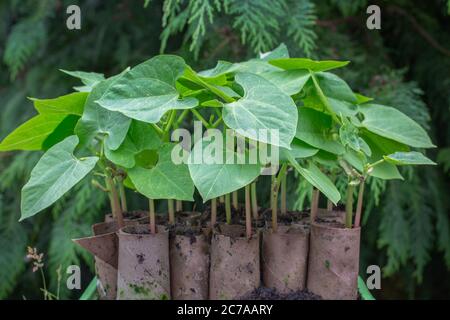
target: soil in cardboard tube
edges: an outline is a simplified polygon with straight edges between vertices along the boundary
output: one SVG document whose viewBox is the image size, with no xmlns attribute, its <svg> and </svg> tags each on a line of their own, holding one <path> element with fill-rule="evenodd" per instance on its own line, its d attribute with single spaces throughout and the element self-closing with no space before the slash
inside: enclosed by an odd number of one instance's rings
<svg viewBox="0 0 450 320">
<path fill-rule="evenodd" d="M 321 297 L 310 292 L 308 290 L 304 290 L 282 294 L 273 289 L 274 288 L 260 287 L 252 292 L 240 298 L 240 300 L 322 300 Z"/>
</svg>

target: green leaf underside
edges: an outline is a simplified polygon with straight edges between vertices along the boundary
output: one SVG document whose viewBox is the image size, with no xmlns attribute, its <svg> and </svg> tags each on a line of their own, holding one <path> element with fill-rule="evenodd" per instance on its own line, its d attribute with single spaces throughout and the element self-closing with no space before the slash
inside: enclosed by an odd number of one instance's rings
<svg viewBox="0 0 450 320">
<path fill-rule="evenodd" d="M 75 129 L 76 134 L 79 136 L 81 144 L 82 145 L 90 144 L 93 139 L 99 134 L 105 136 L 105 147 L 111 150 L 117 150 L 124 140 L 132 120 L 118 112 L 107 110 L 99 106 L 95 101 L 99 99 L 106 91 L 120 79 L 122 78 L 125 73 L 123 71 L 122 73 L 101 82 L 93 88 L 87 99 L 84 113 Z"/>
<path fill-rule="evenodd" d="M 145 150 L 155 150 L 159 148 L 161 141 L 157 133 L 152 126 L 146 123 L 135 120 L 133 120 L 131 124 L 127 135 L 124 141 L 118 149 L 116 150 L 105 149 L 105 155 L 107 159 L 120 166 L 127 168 L 131 168 L 135 166 L 135 156 L 139 153 Z"/>
<path fill-rule="evenodd" d="M 310 73 L 306 70 L 288 70 L 286 71 L 273 71 L 261 73 L 260 76 L 264 78 L 274 84 L 285 93 L 291 96 L 301 91 L 303 87 L 310 77 Z"/>
<path fill-rule="evenodd" d="M 176 164 L 172 162 L 171 153 L 175 145 L 173 144 L 165 144 L 160 148 L 159 155 L 159 160 L 154 167 L 150 169 L 137 166 L 128 170 L 128 174 L 137 191 L 151 199 L 174 199 L 188 201 L 193 201 L 194 185 L 190 176 L 187 164 Z"/>
<path fill-rule="evenodd" d="M 395 165 L 436 165 L 436 163 L 431 160 L 422 154 L 422 153 L 414 151 L 410 151 L 412 152 L 397 152 L 383 157 L 386 161 Z"/>
<path fill-rule="evenodd" d="M 367 158 L 369 163 L 374 163 L 382 159 L 384 155 L 393 153 L 397 150 L 407 150 L 409 148 L 399 143 L 376 135 L 366 131 L 363 135 L 364 140 L 366 141 L 370 148 L 372 152 L 372 156 Z M 386 180 L 395 179 L 399 179 L 403 180 L 403 178 L 396 166 L 387 162 L 383 162 L 378 165 L 377 164 L 369 174 L 369 175 L 374 177 Z"/>
<path fill-rule="evenodd" d="M 326 72 L 320 72 L 315 75 L 319 83 L 320 87 L 324 94 L 327 98 L 331 98 L 357 104 L 358 100 L 354 93 L 345 81 L 336 75 L 332 73 Z"/>
<path fill-rule="evenodd" d="M 85 103 L 89 93 L 83 92 L 77 92 L 66 95 L 62 96 L 52 99 L 42 99 L 30 98 L 34 102 L 34 106 L 37 111 L 42 114 L 69 114 L 82 116 L 83 112 Z"/>
<path fill-rule="evenodd" d="M 307 107 L 301 107 L 298 111 L 298 123 L 295 137 L 316 148 L 321 149 L 334 154 L 343 154 L 345 149 L 340 143 L 334 140 L 329 132 L 332 127 L 332 120 L 331 116 Z"/>
<path fill-rule="evenodd" d="M 364 127 L 368 130 L 378 135 L 413 147 L 422 148 L 430 148 L 435 147 L 424 129 L 413 120 L 401 112 L 394 108 L 375 104 L 365 104 L 359 108 L 360 112 L 364 115 L 364 119 L 361 124 Z"/>
<path fill-rule="evenodd" d="M 259 163 L 251 164 L 247 162 L 243 164 L 238 164 L 237 161 L 227 164 L 227 157 L 232 157 L 236 160 L 237 153 L 230 151 L 227 153 L 226 147 L 223 145 L 223 157 L 215 159 L 215 152 L 211 151 L 212 142 L 201 140 L 195 144 L 189 157 L 188 165 L 190 174 L 194 183 L 201 195 L 204 202 L 239 189 L 249 184 L 260 175 L 262 166 Z M 203 154 L 201 163 L 195 163 L 195 156 L 199 151 Z"/>
<path fill-rule="evenodd" d="M 225 104 L 223 111 L 223 118 L 226 125 L 234 130 L 241 135 L 254 140 L 289 148 L 291 142 L 295 135 L 298 115 L 295 104 L 292 99 L 273 84 L 261 77 L 253 74 L 245 73 L 240 73 L 235 76 L 237 82 L 243 87 L 245 93 L 243 98 L 233 103 Z M 278 143 L 273 143 L 270 138 L 270 129 L 278 130 L 279 135 L 279 139 Z M 265 137 L 257 131 L 261 129 L 267 129 L 267 137 Z"/>
<path fill-rule="evenodd" d="M 105 79 L 104 75 L 99 73 L 90 72 L 76 71 L 69 71 L 60 69 L 62 72 L 67 74 L 73 77 L 80 79 L 81 81 L 85 86 L 79 87 L 74 87 L 79 91 L 86 92 L 90 92 L 94 86 Z"/>
<path fill-rule="evenodd" d="M 313 156 L 317 154 L 319 150 L 296 138 L 295 137 L 291 144 L 291 150 L 285 148 L 281 148 L 280 151 L 280 160 L 284 161 L 288 160 L 288 156 L 285 154 L 288 153 L 295 159 L 302 158 L 308 158 Z"/>
<path fill-rule="evenodd" d="M 98 157 L 90 157 L 82 159 L 78 159 L 74 157 L 73 152 L 79 141 L 76 136 L 70 136 L 63 141 L 50 148 L 42 157 L 32 171 L 31 176 L 29 180 L 22 190 L 21 209 L 22 214 L 20 220 L 22 220 L 32 216 L 50 206 L 86 176 L 94 167 L 98 160 Z"/>
<path fill-rule="evenodd" d="M 72 116 L 68 116 L 64 114 L 39 114 L 21 125 L 17 128 L 2 141 L 0 145 L 0 151 L 23 150 L 42 150 L 49 146 L 44 143 L 67 118 L 72 119 L 77 119 L 80 117 Z M 65 125 L 67 125 L 65 128 L 72 132 L 74 125 L 70 126 L 66 121 Z M 64 136 L 58 136 L 56 140 L 60 140 L 64 138 Z"/>
<path fill-rule="evenodd" d="M 280 68 L 287 70 L 299 69 L 303 69 L 310 70 L 316 72 L 326 71 L 342 67 L 347 65 L 350 61 L 335 61 L 331 60 L 317 61 L 305 58 L 284 58 L 280 59 L 269 60 L 269 63 Z"/>
<path fill-rule="evenodd" d="M 102 107 L 112 111 L 117 111 L 130 118 L 150 123 L 157 123 L 167 111 L 175 109 L 190 109 L 196 107 L 198 103 L 197 99 L 190 97 L 181 100 L 179 94 L 175 87 L 177 79 L 183 75 L 186 65 L 183 59 L 177 56 L 161 55 L 140 64 L 133 68 L 105 91 L 105 92 L 97 101 Z"/>
<path fill-rule="evenodd" d="M 300 175 L 304 178 L 311 184 L 319 190 L 329 199 L 335 204 L 340 200 L 340 193 L 330 179 L 324 174 L 320 171 L 321 170 L 310 161 L 308 168 L 301 167 L 299 163 L 290 155 L 288 155 L 288 159 L 291 165 L 297 170 Z"/>
</svg>

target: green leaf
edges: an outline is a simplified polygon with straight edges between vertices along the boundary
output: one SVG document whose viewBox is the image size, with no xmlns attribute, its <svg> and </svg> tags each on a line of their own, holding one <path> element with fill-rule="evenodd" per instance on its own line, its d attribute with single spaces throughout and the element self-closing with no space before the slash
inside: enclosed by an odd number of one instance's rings
<svg viewBox="0 0 450 320">
<path fill-rule="evenodd" d="M 411 152 L 397 152 L 383 157 L 386 161 L 395 165 L 436 165 L 436 163 L 431 160 L 422 154 L 422 153 L 414 151 L 409 151 Z"/>
<path fill-rule="evenodd" d="M 129 129 L 127 136 L 121 146 L 116 150 L 105 149 L 105 155 L 109 160 L 118 165 L 127 168 L 131 168 L 135 166 L 135 156 L 142 151 L 147 150 L 158 149 L 161 143 L 161 141 L 157 133 L 153 127 L 146 123 L 135 120 L 133 120 Z"/>
<path fill-rule="evenodd" d="M 68 133 L 72 135 L 76 122 L 80 117 L 62 114 L 39 114 L 21 125 L 6 137 L 0 144 L 0 151 L 23 150 L 42 150 L 50 146 L 49 143 L 43 143 L 52 135 L 52 141 L 60 141 L 66 137 Z M 64 135 L 59 132 L 55 132 L 59 126 L 60 129 L 63 123 Z"/>
<path fill-rule="evenodd" d="M 289 154 L 288 159 L 291 165 L 297 170 L 299 174 L 303 177 L 311 184 L 319 190 L 329 199 L 335 204 L 340 200 L 340 194 L 339 192 L 331 180 L 324 174 L 320 170 L 320 169 L 311 162 L 309 163 L 309 167 L 305 168 L 301 167 L 297 161 Z"/>
<path fill-rule="evenodd" d="M 281 148 L 280 151 L 280 160 L 285 161 L 289 158 L 288 157 L 285 153 L 289 153 L 292 157 L 296 159 L 301 158 L 308 158 L 317 154 L 319 150 L 311 146 L 296 138 L 295 137 L 291 144 L 291 149 Z"/>
<path fill-rule="evenodd" d="M 69 71 L 61 69 L 59 70 L 69 75 L 76 78 L 79 78 L 85 86 L 79 87 L 75 87 L 76 90 L 83 92 L 90 92 L 94 86 L 104 80 L 105 80 L 105 78 L 103 74 L 91 72 L 75 71 Z"/>
<path fill-rule="evenodd" d="M 364 119 L 361 124 L 364 127 L 368 130 L 378 135 L 413 147 L 422 148 L 431 148 L 436 146 L 431 141 L 425 130 L 413 120 L 401 112 L 394 108 L 375 104 L 365 104 L 358 109 L 364 115 Z"/>
<path fill-rule="evenodd" d="M 281 43 L 278 47 L 271 51 L 263 53 L 260 54 L 260 59 L 266 61 L 282 58 L 289 58 L 289 54 L 287 46 L 283 43 Z"/>
<path fill-rule="evenodd" d="M 304 58 L 283 58 L 279 59 L 270 60 L 269 63 L 280 68 L 287 70 L 299 69 L 303 69 L 310 70 L 316 72 L 326 71 L 346 66 L 350 61 L 335 61 L 331 60 L 315 61 L 310 59 Z"/>
<path fill-rule="evenodd" d="M 269 134 L 271 129 L 278 130 L 279 134 L 279 141 L 276 145 L 288 148 L 295 135 L 298 114 L 297 113 L 296 106 L 292 99 L 273 84 L 257 75 L 246 73 L 238 73 L 235 78 L 238 83 L 243 87 L 245 93 L 242 99 L 232 103 L 225 104 L 223 111 L 223 118 L 226 125 L 233 129 L 241 135 L 257 141 L 267 143 L 271 143 L 268 135 L 265 137 L 257 132 L 261 129 L 267 129 Z"/>
<path fill-rule="evenodd" d="M 335 99 L 328 97 L 328 101 L 333 111 L 338 115 L 342 114 L 344 116 L 351 117 L 355 116 L 358 112 L 358 107 L 355 105 L 345 101 Z"/>
<path fill-rule="evenodd" d="M 280 71 L 280 69 L 271 65 L 267 62 L 259 59 L 253 59 L 238 63 L 233 63 L 221 60 L 219 60 L 216 66 L 212 69 L 202 71 L 198 73 L 201 77 L 209 78 L 213 78 L 221 76 L 228 74 L 245 73 L 261 74 L 267 72 Z"/>
<path fill-rule="evenodd" d="M 165 144 L 160 148 L 158 161 L 154 167 L 150 169 L 138 166 L 128 170 L 128 174 L 137 191 L 151 199 L 173 199 L 189 201 L 193 201 L 194 185 L 190 176 L 187 164 L 175 164 L 172 160 L 171 153 L 175 146 L 174 144 Z"/>
<path fill-rule="evenodd" d="M 352 103 L 357 103 L 358 101 L 355 95 L 351 89 L 346 82 L 336 75 L 332 73 L 326 72 L 320 72 L 315 74 L 318 81 L 321 89 L 326 97 L 349 102 Z"/>
<path fill-rule="evenodd" d="M 306 70 L 289 70 L 287 71 L 273 71 L 261 73 L 260 76 L 268 80 L 274 84 L 285 93 L 291 96 L 301 91 L 303 87 L 310 77 L 310 73 Z"/>
<path fill-rule="evenodd" d="M 231 150 L 227 150 L 225 146 L 221 149 L 222 157 L 217 156 L 216 152 L 221 152 L 218 150 L 211 150 L 215 146 L 214 142 L 208 142 L 202 139 L 195 144 L 190 155 L 188 163 L 190 174 L 194 183 L 205 202 L 210 199 L 235 191 L 247 185 L 259 176 L 262 168 L 260 164 L 248 164 L 250 163 L 239 164 L 236 160 L 237 154 Z M 196 155 L 198 156 L 202 155 L 201 161 L 196 161 Z"/>
<path fill-rule="evenodd" d="M 89 93 L 81 92 L 77 92 L 51 99 L 42 99 L 30 98 L 34 102 L 34 106 L 37 111 L 42 114 L 63 114 L 67 115 L 69 114 L 81 116 L 83 113 L 85 103 Z"/>
<path fill-rule="evenodd" d="M 50 206 L 86 176 L 94 167 L 98 160 L 97 156 L 78 159 L 72 154 L 79 141 L 77 136 L 70 136 L 63 141 L 50 148 L 42 157 L 33 169 L 29 180 L 22 190 L 21 209 L 21 216 L 20 221 L 32 216 Z"/>
<path fill-rule="evenodd" d="M 316 148 L 321 149 L 336 154 L 343 154 L 345 149 L 339 142 L 334 140 L 331 133 L 332 125 L 332 120 L 331 116 L 307 107 L 301 107 L 298 111 L 298 123 L 295 137 Z"/>
<path fill-rule="evenodd" d="M 368 158 L 368 163 L 374 163 L 382 159 L 384 155 L 396 152 L 396 150 L 407 150 L 407 147 L 394 141 L 384 138 L 378 136 L 369 132 L 365 132 L 362 137 L 363 137 L 369 146 L 373 154 Z M 395 165 L 387 162 L 383 162 L 373 167 L 373 171 L 370 171 L 368 175 L 385 180 L 398 179 L 404 180 L 403 178 Z"/>
<path fill-rule="evenodd" d="M 108 89 L 116 83 L 124 76 L 125 72 L 122 73 L 101 82 L 94 87 L 88 97 L 85 106 L 85 110 L 82 117 L 75 129 L 76 134 L 79 136 L 81 144 L 82 145 L 90 144 L 97 135 L 101 135 L 105 136 L 105 144 L 108 149 L 113 150 L 117 150 L 124 140 L 130 125 L 131 120 L 120 113 L 107 110 L 99 106 L 96 102 Z"/>
<path fill-rule="evenodd" d="M 197 99 L 190 97 L 180 100 L 180 96 L 175 86 L 178 78 L 182 76 L 186 68 L 184 60 L 180 57 L 168 55 L 160 55 L 140 64 L 133 68 L 109 87 L 97 101 L 102 107 L 112 111 L 117 111 L 130 118 L 150 123 L 157 123 L 167 111 L 175 109 L 190 109 L 196 107 L 198 103 Z"/>
</svg>

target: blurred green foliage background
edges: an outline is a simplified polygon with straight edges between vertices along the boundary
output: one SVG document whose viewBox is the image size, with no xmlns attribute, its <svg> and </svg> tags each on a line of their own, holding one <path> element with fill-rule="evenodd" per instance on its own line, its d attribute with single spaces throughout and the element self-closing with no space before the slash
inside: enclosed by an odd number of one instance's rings
<svg viewBox="0 0 450 320">
<path fill-rule="evenodd" d="M 367 265 L 378 264 L 383 270 L 382 290 L 373 292 L 377 298 L 450 298 L 450 218 L 449 209 L 450 131 L 449 127 L 450 87 L 450 0 L 415 1 L 397 0 L 390 1 L 286 0 L 164 0 L 79 0 L 10 0 L 0 2 L 0 139 L 34 114 L 32 104 L 26 97 L 51 98 L 71 91 L 77 81 L 61 73 L 57 69 L 93 71 L 111 75 L 161 52 L 180 54 L 197 70 L 214 66 L 218 59 L 240 61 L 272 49 L 284 41 L 292 56 L 325 59 L 352 60 L 350 66 L 340 70 L 340 74 L 355 90 L 401 110 L 417 121 L 428 130 L 438 148 L 431 151 L 428 156 L 439 162 L 439 166 L 404 170 L 405 181 L 383 182 L 372 180 L 365 201 L 361 271 L 363 275 Z M 20 192 L 40 154 L 26 152 L 0 153 L 0 298 L 41 299 L 41 276 L 32 272 L 30 263 L 25 260 L 27 244 L 45 253 L 45 276 L 52 292 L 57 290 L 59 266 L 62 273 L 61 298 L 79 298 L 80 291 L 65 291 L 66 266 L 73 264 L 83 265 L 83 289 L 92 276 L 93 260 L 88 254 L 74 245 L 70 239 L 90 234 L 90 224 L 101 220 L 108 208 L 105 195 L 85 180 L 49 210 L 19 224 Z M 292 209 L 303 209 L 309 205 L 310 189 L 291 173 L 288 203 Z M 82 30 L 67 30 L 66 25 L 66 8 L 72 4 L 79 4 L 82 14 Z M 366 29 L 366 8 L 371 3 L 381 7 L 382 30 Z M 130 194 L 132 208 L 137 209 L 146 205 L 140 198 Z M 262 184 L 259 199 L 268 192 Z"/>
</svg>

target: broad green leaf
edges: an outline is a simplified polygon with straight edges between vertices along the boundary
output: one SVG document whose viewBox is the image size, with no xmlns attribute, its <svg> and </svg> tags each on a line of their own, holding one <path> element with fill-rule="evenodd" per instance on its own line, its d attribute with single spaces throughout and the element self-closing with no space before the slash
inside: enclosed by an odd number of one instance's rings
<svg viewBox="0 0 450 320">
<path fill-rule="evenodd" d="M 260 53 L 260 59 L 266 61 L 283 58 L 289 58 L 289 53 L 287 48 L 285 44 L 283 43 L 281 43 L 278 47 L 271 51 L 263 53 Z"/>
<path fill-rule="evenodd" d="M 30 98 L 34 102 L 34 106 L 37 111 L 42 114 L 63 114 L 67 115 L 69 114 L 82 116 L 83 112 L 85 103 L 89 93 L 81 92 L 77 92 L 51 99 L 42 99 Z"/>
<path fill-rule="evenodd" d="M 316 72 L 326 71 L 342 67 L 347 65 L 350 61 L 335 61 L 331 60 L 315 61 L 310 59 L 304 58 L 283 58 L 279 59 L 270 60 L 269 63 L 280 68 L 287 70 L 299 69 L 303 69 L 310 70 Z"/>
<path fill-rule="evenodd" d="M 198 100 L 191 97 L 181 99 L 176 87 L 176 82 L 178 78 L 182 76 L 186 68 L 184 60 L 180 57 L 168 55 L 160 55 L 140 64 L 133 68 L 109 87 L 97 101 L 104 108 L 113 111 L 117 111 L 130 118 L 150 123 L 157 123 L 167 111 L 175 109 L 190 109 L 198 106 Z"/>
<path fill-rule="evenodd" d="M 107 149 L 114 150 L 118 149 L 124 140 L 132 120 L 118 112 L 107 110 L 99 106 L 96 102 L 108 89 L 116 83 L 124 76 L 125 72 L 122 73 L 101 82 L 94 87 L 88 97 L 85 105 L 85 109 L 83 115 L 75 129 L 76 133 L 79 137 L 82 145 L 90 144 L 93 139 L 99 135 L 105 136 L 105 145 Z"/>
<path fill-rule="evenodd" d="M 207 70 L 199 72 L 198 74 L 203 77 L 208 78 L 212 78 L 228 74 L 245 73 L 261 74 L 262 73 L 276 71 L 280 71 L 280 69 L 272 65 L 265 61 L 258 59 L 252 59 L 247 61 L 238 63 L 233 63 L 225 61 L 219 60 L 216 66 L 212 69 Z"/>
<path fill-rule="evenodd" d="M 133 120 L 130 126 L 127 136 L 121 146 L 116 150 L 105 149 L 105 155 L 109 160 L 118 165 L 127 168 L 131 168 L 135 166 L 135 156 L 142 151 L 147 150 L 158 149 L 161 143 L 161 141 L 158 135 L 151 125 L 135 120 Z"/>
<path fill-rule="evenodd" d="M 332 121 L 331 116 L 307 107 L 301 107 L 298 111 L 298 123 L 295 137 L 316 148 L 321 149 L 336 154 L 344 154 L 344 147 L 339 142 L 334 140 L 330 132 L 332 128 Z"/>
<path fill-rule="evenodd" d="M 105 79 L 103 74 L 91 72 L 75 71 L 69 71 L 60 69 L 60 71 L 69 75 L 76 78 L 79 78 L 81 81 L 85 86 L 79 87 L 75 87 L 76 90 L 82 92 L 90 92 L 95 85 L 99 83 Z"/>
<path fill-rule="evenodd" d="M 175 164 L 172 160 L 171 154 L 175 144 L 164 144 L 159 151 L 159 160 L 153 168 L 146 168 L 138 166 L 128 170 L 128 174 L 137 191 L 151 199 L 173 199 L 189 201 L 193 201 L 194 185 L 190 176 L 187 164 Z"/>
<path fill-rule="evenodd" d="M 285 154 L 288 153 L 295 159 L 302 158 L 307 158 L 313 156 L 318 153 L 319 150 L 311 146 L 296 138 L 295 137 L 291 144 L 291 149 L 281 148 L 280 151 L 280 160 L 284 161 L 288 160 L 288 156 Z"/>
<path fill-rule="evenodd" d="M 310 77 L 310 73 L 306 70 L 288 70 L 286 71 L 273 71 L 261 73 L 260 76 L 268 80 L 274 84 L 285 93 L 291 96 L 301 91 L 303 87 Z"/>
<path fill-rule="evenodd" d="M 237 190 L 249 184 L 260 175 L 262 166 L 258 163 L 250 165 L 249 161 L 243 164 L 238 164 L 236 160 L 237 155 L 234 151 L 226 149 L 223 145 L 221 151 L 217 150 L 211 151 L 214 142 L 207 142 L 202 139 L 195 144 L 189 157 L 188 166 L 193 181 L 205 202 L 211 199 Z M 221 156 L 217 156 L 216 152 L 222 152 Z M 200 161 L 196 161 L 196 157 L 200 155 Z"/>
<path fill-rule="evenodd" d="M 332 98 L 337 100 L 346 101 L 352 103 L 356 103 L 358 102 L 357 98 L 351 89 L 346 82 L 336 75 L 332 73 L 326 72 L 320 72 L 315 74 L 318 81 L 321 89 L 324 94 L 327 98 Z"/>
<path fill-rule="evenodd" d="M 20 220 L 22 220 L 32 216 L 50 206 L 73 187 L 89 173 L 94 167 L 98 160 L 97 156 L 78 159 L 72 154 L 79 141 L 76 136 L 70 136 L 63 141 L 50 148 L 42 157 L 32 171 L 30 179 L 22 189 L 21 210 L 22 214 Z"/>
<path fill-rule="evenodd" d="M 223 119 L 226 125 L 234 130 L 241 135 L 257 141 L 269 143 L 288 148 L 295 135 L 298 114 L 296 106 L 292 99 L 273 84 L 261 77 L 253 74 L 245 73 L 240 73 L 236 75 L 236 82 L 242 86 L 244 90 L 244 96 L 236 102 L 225 104 L 223 111 Z M 269 138 L 270 134 L 265 137 L 257 132 L 261 129 L 266 129 L 269 134 L 271 130 L 278 130 L 279 135 L 279 139 L 278 143 L 272 143 Z"/>
<path fill-rule="evenodd" d="M 331 98 L 328 97 L 328 100 L 332 109 L 337 115 L 341 115 L 351 117 L 355 116 L 358 112 L 358 107 L 355 105 L 348 102 Z"/>
<path fill-rule="evenodd" d="M 373 98 L 365 96 L 361 94 L 357 93 L 355 93 L 355 95 L 357 99 L 357 104 L 361 104 L 369 102 L 374 100 Z"/>
<path fill-rule="evenodd" d="M 399 143 L 376 135 L 368 132 L 365 132 L 362 136 L 369 146 L 373 154 L 366 160 L 370 163 L 374 163 L 382 159 L 384 155 L 390 154 L 396 152 L 396 150 L 408 150 L 407 147 Z M 368 174 L 371 176 L 386 180 L 395 179 L 403 179 L 403 178 L 395 165 L 387 162 L 383 162 L 373 168 L 373 170 Z"/>
<path fill-rule="evenodd" d="M 414 151 L 409 151 L 411 152 L 397 152 L 383 157 L 386 161 L 395 165 L 436 165 L 436 163 L 431 160 L 422 154 L 422 153 Z"/>
<path fill-rule="evenodd" d="M 337 168 L 338 166 L 338 157 L 337 155 L 323 150 L 319 150 L 319 151 L 313 158 L 314 162 L 326 167 L 333 168 Z"/>
<path fill-rule="evenodd" d="M 349 147 L 355 151 L 359 152 L 363 152 L 370 156 L 371 154 L 370 148 L 364 140 L 359 136 L 359 132 L 358 128 L 351 123 L 346 117 L 341 117 L 342 123 L 341 128 L 340 126 L 339 133 L 340 139 L 343 145 Z"/>
<path fill-rule="evenodd" d="M 364 115 L 364 119 L 361 124 L 364 127 L 368 130 L 378 135 L 413 147 L 422 148 L 430 148 L 435 147 L 424 129 L 413 120 L 395 108 L 374 104 L 365 104 L 359 108 L 360 112 Z"/>
<path fill-rule="evenodd" d="M 319 190 L 329 199 L 335 204 L 340 200 L 340 194 L 336 187 L 330 179 L 324 174 L 320 171 L 321 170 L 310 161 L 308 168 L 303 168 L 290 154 L 288 159 L 291 165 L 297 170 L 300 175 L 304 178 L 311 184 Z"/>
<path fill-rule="evenodd" d="M 64 139 L 68 135 L 72 135 L 75 125 L 79 118 L 78 116 L 59 114 L 39 114 L 21 125 L 6 137 L 0 144 L 0 151 L 23 150 L 42 150 L 50 147 L 51 142 L 44 143 L 51 136 L 51 141 L 58 142 Z M 58 127 L 62 130 L 57 130 Z"/>
</svg>

